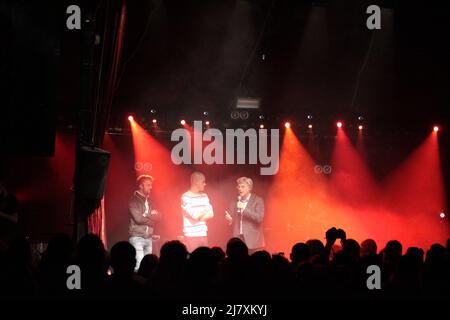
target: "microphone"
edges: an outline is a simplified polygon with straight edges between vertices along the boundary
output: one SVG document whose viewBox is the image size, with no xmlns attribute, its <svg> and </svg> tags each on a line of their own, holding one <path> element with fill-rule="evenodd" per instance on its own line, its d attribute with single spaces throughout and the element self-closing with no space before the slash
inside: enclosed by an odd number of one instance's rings
<svg viewBox="0 0 450 320">
<path fill-rule="evenodd" d="M 238 205 L 237 208 L 237 212 L 239 215 L 243 212 L 241 212 L 241 209 Z M 240 202 L 242 198 L 240 195 L 237 197 L 238 202 Z"/>
</svg>

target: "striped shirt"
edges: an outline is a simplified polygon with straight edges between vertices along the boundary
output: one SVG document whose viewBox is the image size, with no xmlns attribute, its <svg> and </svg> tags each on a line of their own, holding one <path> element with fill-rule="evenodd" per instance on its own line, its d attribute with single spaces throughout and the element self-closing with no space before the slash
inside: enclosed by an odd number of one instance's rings
<svg viewBox="0 0 450 320">
<path fill-rule="evenodd" d="M 207 236 L 207 231 L 208 229 L 205 221 L 198 220 L 198 217 L 203 214 L 204 211 L 208 211 L 213 212 L 212 206 L 206 193 L 197 194 L 190 191 L 187 191 L 182 195 L 181 200 L 181 205 L 183 217 L 183 230 L 184 236 L 188 237 L 192 237 Z"/>
</svg>

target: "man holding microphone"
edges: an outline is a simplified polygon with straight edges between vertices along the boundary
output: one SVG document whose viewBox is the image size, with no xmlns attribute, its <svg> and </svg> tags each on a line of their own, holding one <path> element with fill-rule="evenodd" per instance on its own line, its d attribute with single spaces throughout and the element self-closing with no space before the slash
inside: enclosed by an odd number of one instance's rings
<svg viewBox="0 0 450 320">
<path fill-rule="evenodd" d="M 262 198 L 252 193 L 253 183 L 252 179 L 246 177 L 237 178 L 237 185 L 238 197 L 230 203 L 229 209 L 226 213 L 225 217 L 227 221 L 232 227 L 232 236 L 241 238 L 247 245 L 250 253 L 260 250 L 263 250 L 265 246 L 264 234 L 262 225 L 264 216 L 264 202 Z"/>
</svg>

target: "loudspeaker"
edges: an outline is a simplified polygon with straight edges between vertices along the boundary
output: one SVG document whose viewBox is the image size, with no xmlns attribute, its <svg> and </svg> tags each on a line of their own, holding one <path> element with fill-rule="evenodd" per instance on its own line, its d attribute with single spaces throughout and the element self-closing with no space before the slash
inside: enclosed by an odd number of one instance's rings
<svg viewBox="0 0 450 320">
<path fill-rule="evenodd" d="M 103 197 L 105 190 L 109 164 L 111 154 L 107 151 L 97 148 L 84 146 L 78 150 L 76 167 L 74 181 L 75 194 L 82 199 L 93 199 L 98 200 Z"/>
</svg>

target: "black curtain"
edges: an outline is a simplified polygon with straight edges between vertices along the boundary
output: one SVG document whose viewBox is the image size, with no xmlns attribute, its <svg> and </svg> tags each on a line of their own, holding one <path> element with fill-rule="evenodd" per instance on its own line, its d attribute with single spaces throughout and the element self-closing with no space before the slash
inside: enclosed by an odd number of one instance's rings
<svg viewBox="0 0 450 320">
<path fill-rule="evenodd" d="M 93 147 L 102 148 L 104 136 L 106 130 L 113 101 L 121 62 L 126 18 L 127 13 L 126 0 L 104 0 L 97 3 L 96 7 L 92 7 L 92 10 L 84 15 L 82 29 L 82 51 L 81 102 L 79 124 L 79 133 L 77 147 L 77 156 L 81 146 L 89 145 Z M 78 196 L 75 189 L 75 237 L 77 241 L 87 233 L 94 233 L 101 237 L 106 245 L 105 226 L 103 199 L 85 199 Z"/>
</svg>

